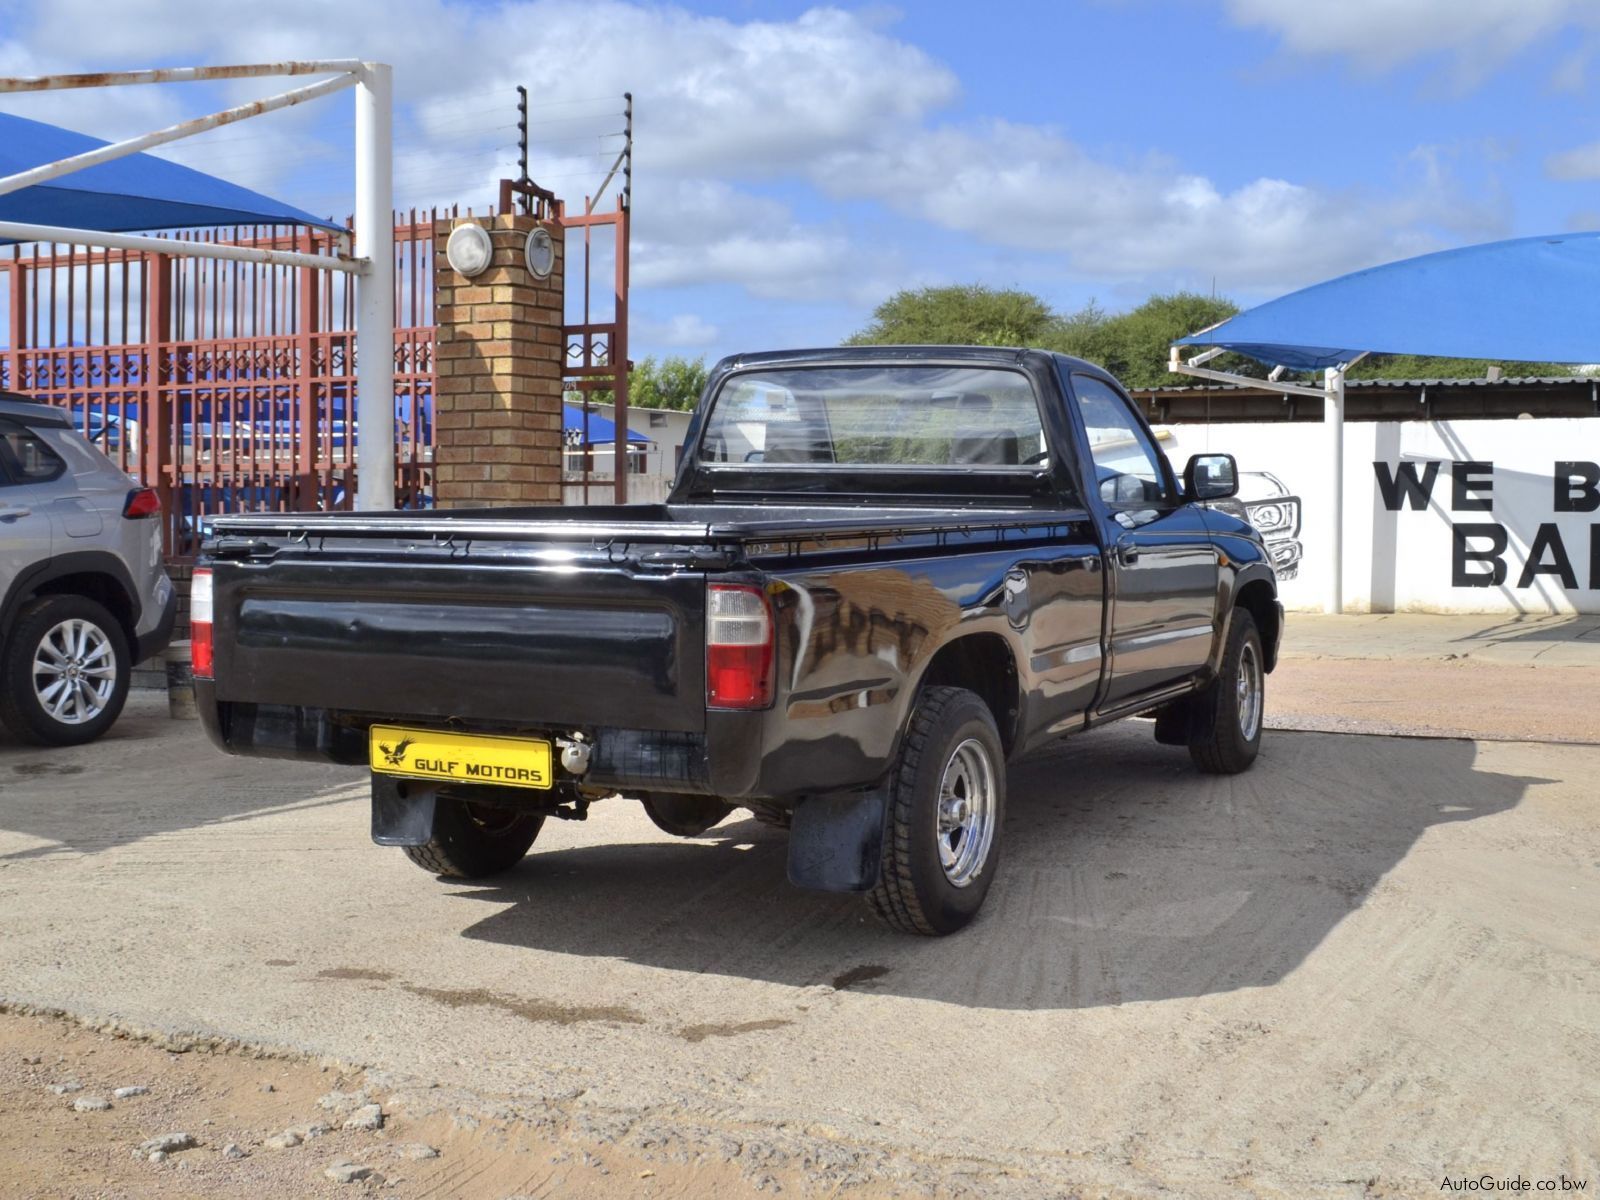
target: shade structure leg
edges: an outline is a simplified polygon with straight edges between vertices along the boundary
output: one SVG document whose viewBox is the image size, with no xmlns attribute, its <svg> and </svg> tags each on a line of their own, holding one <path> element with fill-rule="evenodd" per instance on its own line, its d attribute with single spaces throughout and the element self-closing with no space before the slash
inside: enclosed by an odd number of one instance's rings
<svg viewBox="0 0 1600 1200">
<path fill-rule="evenodd" d="M 1343 612 L 1344 472 L 1345 373 L 1343 366 L 1325 370 L 1324 388 L 1325 398 L 1324 419 L 1328 440 L 1328 460 L 1331 473 L 1330 503 L 1328 518 L 1328 572 L 1324 610 L 1332 615 Z"/>
<path fill-rule="evenodd" d="M 387 64 L 363 63 L 356 95 L 356 154 L 355 255 L 365 263 L 358 280 L 356 323 L 357 400 L 357 508 L 364 511 L 393 510 L 395 493 L 393 229 L 392 192 L 392 68 Z"/>
</svg>

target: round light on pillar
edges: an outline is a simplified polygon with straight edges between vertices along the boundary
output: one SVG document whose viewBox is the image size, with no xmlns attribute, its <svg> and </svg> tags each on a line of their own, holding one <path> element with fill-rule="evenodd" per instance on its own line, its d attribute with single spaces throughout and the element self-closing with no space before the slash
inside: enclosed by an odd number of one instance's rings
<svg viewBox="0 0 1600 1200">
<path fill-rule="evenodd" d="M 535 227 L 528 235 L 525 246 L 525 260 L 528 270 L 537 278 L 544 279 L 551 275 L 555 262 L 555 249 L 553 240 L 549 230 L 542 227 Z"/>
<path fill-rule="evenodd" d="M 469 278 L 482 273 L 490 264 L 493 248 L 488 232 L 477 224 L 463 224 L 452 231 L 447 242 L 446 252 L 448 264 L 458 273 Z"/>
</svg>

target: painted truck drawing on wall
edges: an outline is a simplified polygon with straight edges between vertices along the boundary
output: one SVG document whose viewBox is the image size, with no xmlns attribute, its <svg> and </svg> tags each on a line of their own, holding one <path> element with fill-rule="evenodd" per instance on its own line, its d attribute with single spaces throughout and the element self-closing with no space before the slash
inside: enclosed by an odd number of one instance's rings
<svg viewBox="0 0 1600 1200">
<path fill-rule="evenodd" d="M 1302 505 L 1300 497 L 1291 493 L 1278 476 L 1269 472 L 1241 470 L 1239 496 L 1216 505 L 1247 521 L 1261 533 L 1280 582 L 1297 578 L 1304 549 L 1300 539 L 1302 525 Z"/>
</svg>

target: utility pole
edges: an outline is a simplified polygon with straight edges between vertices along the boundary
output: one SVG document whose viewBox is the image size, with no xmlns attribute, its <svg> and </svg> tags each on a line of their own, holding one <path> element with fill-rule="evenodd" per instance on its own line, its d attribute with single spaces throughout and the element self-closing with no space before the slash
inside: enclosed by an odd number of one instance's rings
<svg viewBox="0 0 1600 1200">
<path fill-rule="evenodd" d="M 526 185 L 530 182 L 529 165 L 528 121 L 528 95 L 526 86 L 518 85 L 516 89 L 518 94 L 518 115 L 519 183 Z M 523 215 L 530 215 L 532 207 L 532 196 L 524 190 L 520 199 Z"/>
</svg>

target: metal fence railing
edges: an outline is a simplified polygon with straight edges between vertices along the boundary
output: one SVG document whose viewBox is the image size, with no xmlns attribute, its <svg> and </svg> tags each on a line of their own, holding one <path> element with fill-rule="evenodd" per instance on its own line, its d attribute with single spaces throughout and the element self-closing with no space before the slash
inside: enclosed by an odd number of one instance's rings
<svg viewBox="0 0 1600 1200">
<path fill-rule="evenodd" d="M 75 427 L 122 468 L 162 494 L 168 559 L 180 562 L 194 554 L 206 518 L 219 512 L 348 508 L 355 496 L 355 288 L 347 275 L 298 267 L 175 257 L 158 254 L 31 244 L 0 251 L 0 388 L 68 409 Z M 396 215 L 395 380 L 398 503 L 429 504 L 434 383 L 434 222 L 452 215 L 435 211 Z M 180 240 L 202 240 L 313 253 L 331 253 L 334 234 L 296 229 L 245 227 L 173 235 Z"/>
</svg>

